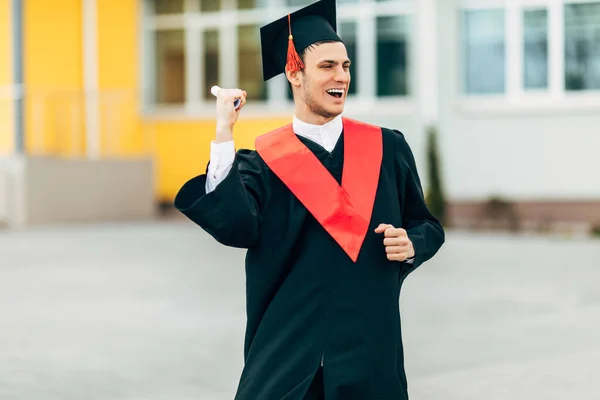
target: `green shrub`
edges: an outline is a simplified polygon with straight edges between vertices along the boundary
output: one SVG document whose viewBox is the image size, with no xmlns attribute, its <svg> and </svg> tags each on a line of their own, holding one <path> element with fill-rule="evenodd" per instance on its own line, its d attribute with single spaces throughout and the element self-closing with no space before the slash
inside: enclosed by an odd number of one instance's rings
<svg viewBox="0 0 600 400">
<path fill-rule="evenodd" d="M 500 195 L 491 195 L 484 204 L 483 213 L 484 217 L 489 220 L 494 222 L 498 226 L 502 226 L 514 232 L 519 231 L 520 227 L 520 220 L 514 203 L 510 200 Z"/>
<path fill-rule="evenodd" d="M 439 219 L 442 224 L 446 224 L 446 201 L 441 176 L 437 132 L 437 128 L 430 126 L 427 130 L 427 160 L 428 186 L 426 192 L 426 202 L 430 211 L 435 217 Z"/>
</svg>

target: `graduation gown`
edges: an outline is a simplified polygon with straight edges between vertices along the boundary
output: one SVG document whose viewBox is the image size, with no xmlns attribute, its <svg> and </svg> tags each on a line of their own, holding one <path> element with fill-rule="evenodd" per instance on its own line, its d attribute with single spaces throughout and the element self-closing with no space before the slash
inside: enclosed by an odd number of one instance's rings
<svg viewBox="0 0 600 400">
<path fill-rule="evenodd" d="M 444 242 L 444 231 L 438 220 L 428 211 L 412 153 L 401 132 L 378 127 L 382 148 L 371 218 L 355 262 L 267 164 L 256 150 L 237 150 L 233 166 L 225 179 L 210 194 L 205 192 L 206 175 L 196 176 L 184 184 L 174 199 L 176 208 L 224 245 L 247 249 L 245 264 L 247 321 L 244 350 L 244 365 L 235 400 L 302 400 L 317 370 L 322 365 L 326 400 L 399 400 L 409 398 L 404 366 L 399 299 L 401 285 L 407 276 L 436 253 Z M 406 229 L 415 249 L 413 264 L 387 260 L 383 235 L 373 232 L 381 222 Z M 341 186 L 344 167 L 346 125 L 344 121 L 344 131 L 331 153 L 309 139 L 297 137 Z M 314 192 L 319 193 L 319 187 L 311 187 Z M 309 188 L 311 176 L 306 176 Z"/>
</svg>

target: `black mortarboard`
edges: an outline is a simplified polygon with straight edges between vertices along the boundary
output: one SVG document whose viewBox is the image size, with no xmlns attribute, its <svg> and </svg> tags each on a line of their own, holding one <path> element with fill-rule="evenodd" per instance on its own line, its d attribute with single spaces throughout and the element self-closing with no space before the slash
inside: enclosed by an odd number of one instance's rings
<svg viewBox="0 0 600 400">
<path fill-rule="evenodd" d="M 284 72 L 287 63 L 301 63 L 297 55 L 313 43 L 321 41 L 342 41 L 336 32 L 336 0 L 320 0 L 293 13 L 279 19 L 260 28 L 262 55 L 263 77 L 265 81 Z M 290 32 L 293 39 L 289 40 Z"/>
</svg>

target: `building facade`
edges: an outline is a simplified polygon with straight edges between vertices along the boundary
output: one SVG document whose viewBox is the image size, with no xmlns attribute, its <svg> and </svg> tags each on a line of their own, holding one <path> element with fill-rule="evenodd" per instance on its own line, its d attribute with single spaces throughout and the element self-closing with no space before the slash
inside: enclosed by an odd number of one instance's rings
<svg viewBox="0 0 600 400">
<path fill-rule="evenodd" d="M 479 206 L 491 197 L 500 196 L 513 202 L 519 216 L 524 222 L 548 228 L 570 221 L 586 229 L 600 223 L 600 160 L 597 155 L 600 144 L 600 1 L 576 0 L 473 0 L 469 1 L 439 0 L 438 7 L 439 125 L 442 131 L 444 170 L 448 194 L 455 207 L 451 208 L 456 220 L 474 223 L 482 211 Z"/>
<path fill-rule="evenodd" d="M 525 219 L 590 222 L 600 218 L 600 159 L 594 156 L 600 146 L 600 0 L 338 0 L 338 29 L 352 60 L 352 82 L 345 115 L 403 131 L 412 147 L 424 182 L 427 187 L 425 128 L 438 127 L 443 180 L 452 220 L 458 225 L 473 225 L 484 216 L 484 205 L 497 196 L 510 200 Z M 291 120 L 292 104 L 283 75 L 264 84 L 261 71 L 259 26 L 311 2 L 306 0 L 61 0 L 46 2 L 30 0 L 0 0 L 0 55 L 0 153 L 13 154 L 23 142 L 24 154 L 95 159 L 133 159 L 150 155 L 154 163 L 154 200 L 169 203 L 190 174 L 204 172 L 215 128 L 214 117 L 215 102 L 209 90 L 213 84 L 247 90 L 249 99 L 235 130 L 236 146 L 252 148 L 254 137 Z M 21 6 L 22 79 L 16 82 L 14 26 L 14 6 Z"/>
</svg>

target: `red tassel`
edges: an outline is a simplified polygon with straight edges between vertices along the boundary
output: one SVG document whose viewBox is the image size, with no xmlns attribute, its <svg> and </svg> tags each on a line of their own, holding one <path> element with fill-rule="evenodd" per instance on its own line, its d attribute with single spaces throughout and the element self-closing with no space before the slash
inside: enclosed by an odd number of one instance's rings
<svg viewBox="0 0 600 400">
<path fill-rule="evenodd" d="M 291 27 L 290 16 L 288 13 L 288 23 L 289 29 L 288 46 L 286 68 L 287 71 L 295 72 L 303 70 L 305 68 L 304 64 L 301 59 L 296 50 L 293 41 L 293 37 L 291 31 Z"/>
</svg>

